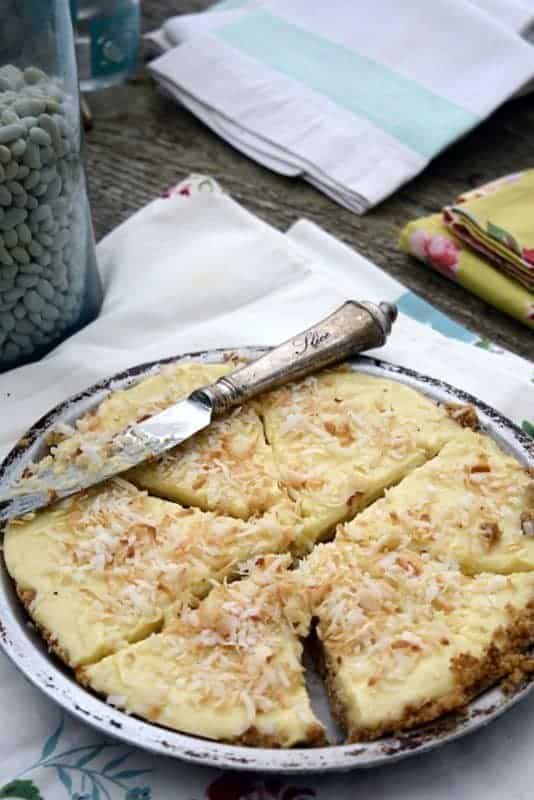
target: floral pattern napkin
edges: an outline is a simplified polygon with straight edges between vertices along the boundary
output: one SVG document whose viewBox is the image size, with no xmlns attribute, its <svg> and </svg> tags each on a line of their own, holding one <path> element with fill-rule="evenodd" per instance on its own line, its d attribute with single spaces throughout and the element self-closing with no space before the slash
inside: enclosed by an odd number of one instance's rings
<svg viewBox="0 0 534 800">
<path fill-rule="evenodd" d="M 494 263 L 498 269 L 514 278 L 530 290 L 534 292 L 534 221 L 532 210 L 534 195 L 534 169 L 504 177 L 472 191 L 460 195 L 455 204 L 444 209 L 443 216 L 445 223 L 460 239 Z"/>
<path fill-rule="evenodd" d="M 534 169 L 502 178 L 459 196 L 455 204 L 445 207 L 442 212 L 410 222 L 401 233 L 400 248 L 455 281 L 490 304 L 534 329 L 534 218 L 532 211 L 534 196 Z"/>
</svg>

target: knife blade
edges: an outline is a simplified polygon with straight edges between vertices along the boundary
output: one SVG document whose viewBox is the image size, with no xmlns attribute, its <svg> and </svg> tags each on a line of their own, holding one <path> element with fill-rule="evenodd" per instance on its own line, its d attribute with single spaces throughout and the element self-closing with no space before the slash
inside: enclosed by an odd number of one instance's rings
<svg viewBox="0 0 534 800">
<path fill-rule="evenodd" d="M 152 458 L 156 458 L 208 426 L 212 422 L 213 409 L 207 398 L 188 397 L 160 413 L 130 428 L 121 434 L 117 434 L 103 450 L 95 468 L 97 472 L 71 464 L 63 467 L 59 473 L 55 471 L 53 464 L 30 478 L 23 478 L 4 495 L 0 492 L 0 522 L 29 513 L 58 499 L 62 499 L 126 471 Z"/>
<path fill-rule="evenodd" d="M 351 354 L 383 345 L 397 316 L 397 308 L 387 303 L 376 305 L 366 302 L 348 301 L 326 319 L 270 351 L 259 359 L 220 379 L 210 386 L 195 390 L 189 397 L 116 435 L 101 447 L 91 468 L 75 464 L 56 464 L 48 458 L 41 470 L 38 463 L 30 477 L 23 477 L 0 494 L 0 522 L 29 513 L 122 473 L 141 463 L 160 456 L 210 425 L 213 419 L 259 394 L 341 361 Z"/>
</svg>

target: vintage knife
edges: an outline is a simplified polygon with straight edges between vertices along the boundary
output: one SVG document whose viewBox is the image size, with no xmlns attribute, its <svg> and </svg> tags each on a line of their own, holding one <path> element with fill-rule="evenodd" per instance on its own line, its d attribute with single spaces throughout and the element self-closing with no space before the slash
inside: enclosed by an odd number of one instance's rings
<svg viewBox="0 0 534 800">
<path fill-rule="evenodd" d="M 0 494 L 0 522 L 23 515 L 117 475 L 178 445 L 210 424 L 213 419 L 259 394 L 337 363 L 354 353 L 382 346 L 385 342 L 397 315 L 397 308 L 392 304 L 348 301 L 326 319 L 275 348 L 257 360 L 216 381 L 212 385 L 196 390 L 187 398 L 142 422 L 132 426 L 106 443 L 102 456 L 91 470 L 75 465 L 48 465 L 40 470 L 37 463 L 31 476 L 19 480 Z"/>
</svg>

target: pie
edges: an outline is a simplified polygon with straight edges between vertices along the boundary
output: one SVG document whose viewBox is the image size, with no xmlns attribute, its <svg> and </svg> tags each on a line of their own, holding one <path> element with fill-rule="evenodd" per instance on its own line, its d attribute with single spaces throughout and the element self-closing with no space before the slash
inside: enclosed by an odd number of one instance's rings
<svg viewBox="0 0 534 800">
<path fill-rule="evenodd" d="M 6 525 L 3 557 L 22 601 L 54 652 L 74 670 L 79 681 L 127 712 L 188 734 L 249 745 L 281 747 L 325 744 L 325 732 L 310 706 L 302 664 L 303 642 L 313 642 L 333 707 L 351 742 L 422 724 L 462 705 L 503 676 L 531 669 L 525 651 L 533 638 L 534 560 L 534 486 L 531 473 L 483 434 L 472 430 L 477 418 L 470 406 L 442 407 L 406 385 L 340 367 L 261 396 L 163 456 L 105 484 Z M 113 393 L 74 426 L 59 425 L 50 437 L 51 451 L 44 463 L 59 472 L 72 462 L 89 467 L 99 462 L 114 435 L 234 369 L 236 363 L 206 364 L 188 362 L 165 367 L 129 388 Z"/>
</svg>

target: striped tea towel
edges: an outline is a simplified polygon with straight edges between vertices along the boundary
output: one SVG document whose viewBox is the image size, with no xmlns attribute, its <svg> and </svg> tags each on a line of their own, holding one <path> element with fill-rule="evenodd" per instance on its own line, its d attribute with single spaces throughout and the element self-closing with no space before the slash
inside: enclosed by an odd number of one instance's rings
<svg viewBox="0 0 534 800">
<path fill-rule="evenodd" d="M 150 64 L 150 71 L 162 87 L 235 147 L 269 168 L 286 175 L 300 175 L 336 201 L 361 214 L 418 173 L 440 151 L 477 124 L 534 77 L 534 50 L 522 37 L 534 18 L 534 9 L 514 0 L 434 0 L 430 7 L 425 0 L 376 0 L 354 4 L 351 0 L 332 0 L 326 3 L 297 0 L 229 0 L 207 13 L 172 18 L 151 38 L 168 51 Z"/>
</svg>

